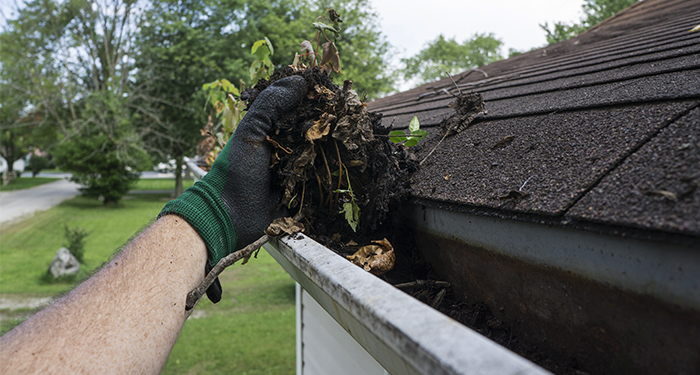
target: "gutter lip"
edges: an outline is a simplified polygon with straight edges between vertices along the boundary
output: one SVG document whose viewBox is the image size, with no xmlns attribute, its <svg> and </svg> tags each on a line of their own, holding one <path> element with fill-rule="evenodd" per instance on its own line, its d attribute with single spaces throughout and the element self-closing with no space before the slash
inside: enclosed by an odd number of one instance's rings
<svg viewBox="0 0 700 375">
<path fill-rule="evenodd" d="M 390 373 L 431 374 L 550 374 L 542 368 L 413 298 L 377 277 L 351 263 L 324 246 L 301 234 L 270 240 L 266 249 L 305 290 L 362 346 Z M 330 296 L 332 306 L 324 305 Z"/>
</svg>

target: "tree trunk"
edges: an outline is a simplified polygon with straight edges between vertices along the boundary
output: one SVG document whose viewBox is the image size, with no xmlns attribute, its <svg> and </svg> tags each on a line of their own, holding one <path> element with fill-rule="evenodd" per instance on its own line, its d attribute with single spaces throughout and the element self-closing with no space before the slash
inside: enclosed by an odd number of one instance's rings
<svg viewBox="0 0 700 375">
<path fill-rule="evenodd" d="M 177 155 L 176 158 L 175 181 L 175 199 L 184 192 L 183 185 L 182 171 L 183 165 L 183 155 Z"/>
</svg>

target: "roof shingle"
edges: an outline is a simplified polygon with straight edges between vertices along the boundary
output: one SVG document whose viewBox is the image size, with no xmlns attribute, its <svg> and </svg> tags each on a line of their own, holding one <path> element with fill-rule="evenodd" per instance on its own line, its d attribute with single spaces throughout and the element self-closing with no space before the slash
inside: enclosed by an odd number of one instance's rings
<svg viewBox="0 0 700 375">
<path fill-rule="evenodd" d="M 700 187 L 700 158 L 700 32 L 687 32 L 700 21 L 700 8 L 694 0 L 644 0 L 575 38 L 454 76 L 461 91 L 475 91 L 483 94 L 488 112 L 460 134 L 446 138 L 414 177 L 414 196 L 419 199 L 487 209 L 508 216 L 519 213 L 593 223 L 617 227 L 621 226 L 700 238 Z M 396 128 L 406 128 L 412 116 L 418 116 L 422 127 L 435 128 L 416 153 L 420 160 L 443 138 L 438 125 L 455 111 L 448 107 L 458 92 L 449 77 L 441 80 L 370 103 L 370 110 L 384 114 L 384 125 L 394 122 Z"/>
</svg>

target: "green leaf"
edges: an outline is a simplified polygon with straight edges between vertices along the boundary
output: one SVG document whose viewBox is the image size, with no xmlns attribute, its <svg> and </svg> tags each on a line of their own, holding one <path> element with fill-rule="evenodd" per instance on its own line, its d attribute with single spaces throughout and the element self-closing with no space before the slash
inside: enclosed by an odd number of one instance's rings
<svg viewBox="0 0 700 375">
<path fill-rule="evenodd" d="M 252 46 L 251 49 L 251 54 L 255 54 L 259 47 L 265 45 L 267 38 L 256 41 Z"/>
<path fill-rule="evenodd" d="M 420 136 L 419 139 L 420 140 L 424 138 L 429 134 L 428 131 L 424 130 L 417 130 L 413 132 L 412 131 L 412 135 L 416 135 Z"/>
<path fill-rule="evenodd" d="M 202 90 L 206 90 L 208 89 L 210 85 L 209 83 L 205 83 L 202 88 L 204 89 Z"/>
<path fill-rule="evenodd" d="M 266 41 L 268 49 L 269 49 L 270 55 L 270 56 L 274 55 L 274 49 L 272 44 L 270 40 L 266 37 L 264 37 L 265 42 Z"/>
<path fill-rule="evenodd" d="M 417 145 L 418 141 L 416 138 L 409 138 L 404 144 L 404 146 L 409 147 L 411 147 Z"/>
<path fill-rule="evenodd" d="M 234 90 L 236 90 L 232 83 L 226 79 L 221 79 L 220 81 L 223 89 L 227 92 L 231 92 Z"/>
<path fill-rule="evenodd" d="M 409 125 L 409 130 L 411 133 L 412 134 L 416 131 L 420 129 L 420 125 L 417 116 L 414 116 L 410 122 Z"/>
<path fill-rule="evenodd" d="M 345 219 L 353 230 L 353 231 L 357 232 L 357 227 L 359 223 L 360 208 L 353 202 L 348 202 L 343 204 L 343 210 L 339 212 L 345 214 Z"/>
<path fill-rule="evenodd" d="M 321 22 L 316 22 L 312 24 L 315 28 L 321 31 L 327 30 L 333 32 L 337 34 L 338 32 L 338 30 L 329 25 L 326 24 Z"/>
<path fill-rule="evenodd" d="M 392 131 L 389 135 L 391 141 L 395 143 L 400 143 L 406 141 L 407 137 L 405 132 L 400 130 L 394 130 L 396 131 Z"/>
</svg>

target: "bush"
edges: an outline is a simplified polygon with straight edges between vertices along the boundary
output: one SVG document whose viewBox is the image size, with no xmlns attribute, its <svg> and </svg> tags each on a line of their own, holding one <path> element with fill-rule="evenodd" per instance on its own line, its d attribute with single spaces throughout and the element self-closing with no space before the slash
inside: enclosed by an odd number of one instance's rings
<svg viewBox="0 0 700 375">
<path fill-rule="evenodd" d="M 36 176 L 41 170 L 46 169 L 51 167 L 51 162 L 48 158 L 41 156 L 37 156 L 35 155 L 30 158 L 28 165 L 29 168 L 32 172 L 32 177 L 36 177 Z"/>
<path fill-rule="evenodd" d="M 71 253 L 78 261 L 79 263 L 84 264 L 84 254 L 85 238 L 91 233 L 80 227 L 70 228 L 68 225 L 64 224 L 64 232 L 65 242 L 63 246 L 67 248 Z"/>
<path fill-rule="evenodd" d="M 55 162 L 60 169 L 74 173 L 71 180 L 82 185 L 80 190 L 85 196 L 94 198 L 103 199 L 105 204 L 116 203 L 120 201 L 123 196 L 127 194 L 133 184 L 140 176 L 134 171 L 147 162 L 147 155 L 136 153 L 136 159 L 131 166 L 119 158 L 120 151 L 117 144 L 112 140 L 104 135 L 97 136 L 86 136 L 76 137 L 57 145 L 53 153 Z"/>
</svg>

